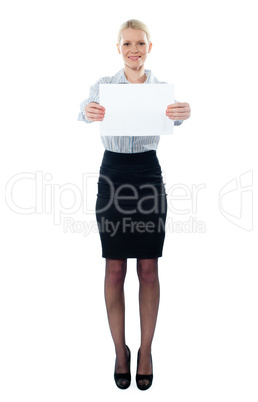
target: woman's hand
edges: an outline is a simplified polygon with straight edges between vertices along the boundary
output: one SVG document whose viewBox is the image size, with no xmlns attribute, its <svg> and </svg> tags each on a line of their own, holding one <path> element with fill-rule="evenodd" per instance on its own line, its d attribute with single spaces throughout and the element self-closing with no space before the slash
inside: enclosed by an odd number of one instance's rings
<svg viewBox="0 0 258 402">
<path fill-rule="evenodd" d="M 105 108 L 99 104 L 95 102 L 91 102 L 84 108 L 87 120 L 92 121 L 102 121 L 105 115 Z"/>
<path fill-rule="evenodd" d="M 187 103 L 179 103 L 179 102 L 167 106 L 166 114 L 170 119 L 175 120 L 185 120 L 189 118 L 191 113 L 190 105 Z"/>
</svg>

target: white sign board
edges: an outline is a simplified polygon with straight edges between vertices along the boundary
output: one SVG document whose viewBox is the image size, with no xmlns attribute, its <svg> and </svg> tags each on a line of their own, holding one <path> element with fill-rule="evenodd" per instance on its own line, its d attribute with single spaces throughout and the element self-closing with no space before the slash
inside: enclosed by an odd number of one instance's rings
<svg viewBox="0 0 258 402">
<path fill-rule="evenodd" d="M 166 116 L 166 110 L 168 105 L 174 103 L 174 85 L 170 84 L 99 84 L 100 98 L 100 104 L 106 108 L 105 117 L 100 123 L 100 134 L 103 136 L 148 136 L 168 134 L 173 134 L 174 121 L 170 119 Z"/>
</svg>

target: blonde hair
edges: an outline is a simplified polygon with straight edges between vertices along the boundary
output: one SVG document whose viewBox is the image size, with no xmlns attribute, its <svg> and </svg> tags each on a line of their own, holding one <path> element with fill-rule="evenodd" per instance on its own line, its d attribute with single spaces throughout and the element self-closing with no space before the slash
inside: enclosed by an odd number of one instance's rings
<svg viewBox="0 0 258 402">
<path fill-rule="evenodd" d="M 138 29 L 144 31 L 146 34 L 148 43 L 150 44 L 151 40 L 150 35 L 150 33 L 147 27 L 144 23 L 140 21 L 135 19 L 131 19 L 123 23 L 120 27 L 118 34 L 117 41 L 118 45 L 120 45 L 121 37 L 121 32 L 125 29 L 129 28 Z"/>
</svg>

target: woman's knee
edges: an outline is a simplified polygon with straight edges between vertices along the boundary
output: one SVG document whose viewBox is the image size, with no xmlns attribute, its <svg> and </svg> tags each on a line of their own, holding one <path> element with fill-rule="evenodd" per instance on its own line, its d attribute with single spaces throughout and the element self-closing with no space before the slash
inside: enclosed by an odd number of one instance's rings
<svg viewBox="0 0 258 402">
<path fill-rule="evenodd" d="M 121 285 L 123 284 L 125 279 L 127 266 L 126 261 L 127 260 L 120 260 L 106 259 L 106 279 L 111 285 L 116 286 Z"/>
<path fill-rule="evenodd" d="M 144 283 L 151 284 L 157 281 L 158 279 L 158 259 L 138 259 L 137 262 L 137 271 L 140 282 Z"/>
</svg>

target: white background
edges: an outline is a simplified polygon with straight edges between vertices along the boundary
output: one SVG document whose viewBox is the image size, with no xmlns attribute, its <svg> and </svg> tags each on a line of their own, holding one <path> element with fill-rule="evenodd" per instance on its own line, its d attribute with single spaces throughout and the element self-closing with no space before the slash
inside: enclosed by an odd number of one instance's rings
<svg viewBox="0 0 258 402">
<path fill-rule="evenodd" d="M 1 47 L 1 188 L 2 237 L 0 294 L 1 300 L 1 358 L 1 401 L 98 401 L 103 398 L 156 401 L 164 390 L 166 398 L 175 402 L 204 401 L 257 401 L 258 330 L 257 325 L 257 210 L 251 206 L 257 206 L 257 61 L 257 21 L 254 1 L 159 1 L 153 5 L 150 1 L 39 1 L 7 1 L 0 11 Z M 83 176 L 91 174 L 97 176 L 103 153 L 98 124 L 87 125 L 77 121 L 80 101 L 88 97 L 89 87 L 100 77 L 114 74 L 124 66 L 116 48 L 116 36 L 120 24 L 130 18 L 144 20 L 151 32 L 153 47 L 146 64 L 160 80 L 175 84 L 175 99 L 190 102 L 192 117 L 174 130 L 174 135 L 161 137 L 158 153 L 167 188 L 181 185 L 181 190 L 203 185 L 197 196 L 197 210 L 193 211 L 194 200 L 181 198 L 177 203 L 177 209 L 190 209 L 187 215 L 175 214 L 171 207 L 168 212 L 169 222 L 190 222 L 191 218 L 204 223 L 205 232 L 199 233 L 185 226 L 182 231 L 168 230 L 162 257 L 159 261 L 161 292 L 160 312 L 153 347 L 154 381 L 152 388 L 144 394 L 135 386 L 136 354 L 139 346 L 138 285 L 134 259 L 128 261 L 128 274 L 126 282 L 126 318 L 127 342 L 132 352 L 132 387 L 126 391 L 119 391 L 113 380 L 115 355 L 107 321 L 103 294 L 104 262 L 102 258 L 99 236 L 93 229 L 88 236 L 78 233 L 80 224 L 74 225 L 74 234 L 64 228 L 64 218 L 69 217 L 76 222 L 94 223 L 96 217 L 79 208 L 76 213 L 71 212 L 74 201 L 80 203 Z M 237 184 L 243 175 L 250 192 L 242 193 L 241 187 L 223 197 L 223 211 L 227 213 L 227 218 L 222 214 L 219 197 L 221 189 L 230 182 Z M 83 201 L 94 209 L 97 179 L 93 177 L 83 194 Z M 18 180 L 11 193 L 7 185 L 9 202 L 4 201 L 4 188 L 15 175 L 27 173 L 31 179 Z M 14 212 L 10 205 L 10 198 L 21 208 L 37 206 L 37 213 L 27 214 Z M 67 211 L 58 221 L 60 208 Z M 35 201 L 35 184 L 39 193 Z M 250 218 L 254 227 L 250 231 Z"/>
</svg>

